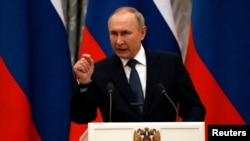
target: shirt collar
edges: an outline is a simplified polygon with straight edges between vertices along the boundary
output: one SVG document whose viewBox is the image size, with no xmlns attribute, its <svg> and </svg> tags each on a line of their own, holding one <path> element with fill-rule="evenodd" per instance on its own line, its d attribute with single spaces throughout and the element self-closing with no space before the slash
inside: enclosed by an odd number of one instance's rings
<svg viewBox="0 0 250 141">
<path fill-rule="evenodd" d="M 139 51 L 134 58 L 135 59 L 141 64 L 146 66 L 146 57 L 144 48 L 141 44 L 141 46 Z M 129 60 L 127 59 L 122 59 L 121 57 L 121 59 L 123 66 L 127 66 L 126 65 Z"/>
</svg>

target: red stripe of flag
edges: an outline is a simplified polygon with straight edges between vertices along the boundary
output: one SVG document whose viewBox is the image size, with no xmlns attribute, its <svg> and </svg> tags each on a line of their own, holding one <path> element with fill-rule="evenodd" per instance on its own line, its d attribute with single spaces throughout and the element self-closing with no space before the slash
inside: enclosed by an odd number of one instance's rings
<svg viewBox="0 0 250 141">
<path fill-rule="evenodd" d="M 30 106 L 28 101 L 27 98 L 24 93 L 14 79 L 8 70 L 8 69 L 5 64 L 3 59 L 0 57 L 0 76 L 1 80 L 0 89 L 0 102 L 1 104 L 0 109 L 0 113 L 2 113 L 0 119 L 0 140 L 3 141 L 39 141 L 41 140 L 37 132 L 32 119 L 31 115 Z"/>
<path fill-rule="evenodd" d="M 189 72 L 196 88 L 207 110 L 207 112 L 205 122 L 208 124 L 240 124 L 244 123 L 244 121 L 239 114 L 235 108 L 232 104 L 228 99 L 225 94 L 219 86 L 218 84 L 204 63 L 201 59 L 195 48 L 195 45 L 193 40 L 192 27 L 190 31 L 189 41 L 186 58 L 185 61 L 185 65 Z"/>
<path fill-rule="evenodd" d="M 100 46 L 93 37 L 91 33 L 89 32 L 88 27 L 85 26 L 85 27 L 83 31 L 82 42 L 79 56 L 80 58 L 82 54 L 85 53 L 91 54 L 91 55 L 95 62 L 96 61 L 97 61 L 106 57 L 106 56 L 101 47 Z"/>
</svg>

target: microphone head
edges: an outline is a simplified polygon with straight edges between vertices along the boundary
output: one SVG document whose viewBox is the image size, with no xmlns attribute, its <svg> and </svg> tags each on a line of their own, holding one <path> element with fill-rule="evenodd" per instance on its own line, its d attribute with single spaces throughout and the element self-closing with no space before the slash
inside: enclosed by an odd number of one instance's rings
<svg viewBox="0 0 250 141">
<path fill-rule="evenodd" d="M 157 86 L 158 90 L 163 94 L 166 93 L 166 90 L 163 84 L 162 83 L 158 83 Z"/>
<path fill-rule="evenodd" d="M 162 83 L 158 83 L 157 86 L 157 87 L 162 94 L 164 94 L 169 101 L 173 107 L 175 111 L 176 115 L 176 118 L 178 118 L 178 111 L 176 106 L 173 100 L 169 97 L 163 84 Z"/>
<path fill-rule="evenodd" d="M 110 81 L 107 85 L 107 89 L 109 93 L 113 93 L 114 87 L 113 83 L 111 82 Z"/>
</svg>

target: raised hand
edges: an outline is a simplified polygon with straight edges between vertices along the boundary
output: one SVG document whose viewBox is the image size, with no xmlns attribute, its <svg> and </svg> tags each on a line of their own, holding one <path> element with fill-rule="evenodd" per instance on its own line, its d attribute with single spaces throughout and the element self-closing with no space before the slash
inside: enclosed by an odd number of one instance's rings
<svg viewBox="0 0 250 141">
<path fill-rule="evenodd" d="M 94 63 L 93 59 L 92 59 L 90 54 L 83 54 L 81 58 L 77 61 L 73 67 L 73 69 L 79 82 L 79 83 L 84 84 L 86 84 L 90 82 L 91 81 L 91 77 L 93 73 L 94 69 Z"/>
</svg>

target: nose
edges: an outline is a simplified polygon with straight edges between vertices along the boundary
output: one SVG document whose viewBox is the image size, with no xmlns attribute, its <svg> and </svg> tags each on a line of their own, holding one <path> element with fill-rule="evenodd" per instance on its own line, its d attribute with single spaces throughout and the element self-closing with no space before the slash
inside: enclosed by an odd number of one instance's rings
<svg viewBox="0 0 250 141">
<path fill-rule="evenodd" d="M 123 44 L 124 42 L 121 36 L 120 35 L 118 36 L 117 37 L 116 43 L 119 45 Z"/>
</svg>

